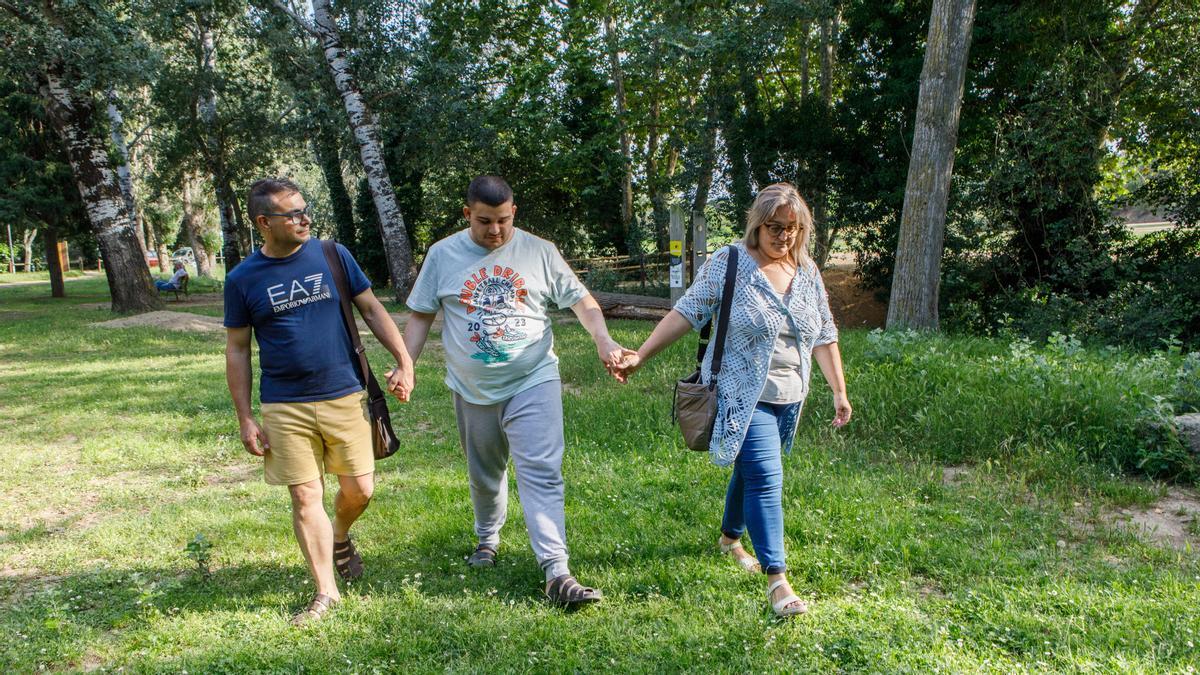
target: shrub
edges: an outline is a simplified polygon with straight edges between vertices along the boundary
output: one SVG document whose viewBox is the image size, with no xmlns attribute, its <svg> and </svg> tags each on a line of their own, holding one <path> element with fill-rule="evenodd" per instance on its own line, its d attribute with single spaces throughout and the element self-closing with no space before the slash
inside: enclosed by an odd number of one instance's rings
<svg viewBox="0 0 1200 675">
<path fill-rule="evenodd" d="M 1195 459 L 1184 453 L 1169 422 L 1179 400 L 1196 401 L 1195 369 L 1200 366 L 1200 356 L 1184 358 L 1165 350 L 1146 356 L 1114 349 L 1089 349 L 1079 337 L 1053 333 L 1043 347 L 1025 337 L 1004 341 L 914 333 L 873 331 L 868 336 L 860 358 L 848 357 L 851 395 L 856 400 L 858 432 L 894 445 L 895 449 L 928 454 L 947 462 L 1005 457 L 1029 447 L 1068 447 L 1093 461 L 1121 470 L 1157 477 L 1191 479 L 1198 475 Z"/>
</svg>

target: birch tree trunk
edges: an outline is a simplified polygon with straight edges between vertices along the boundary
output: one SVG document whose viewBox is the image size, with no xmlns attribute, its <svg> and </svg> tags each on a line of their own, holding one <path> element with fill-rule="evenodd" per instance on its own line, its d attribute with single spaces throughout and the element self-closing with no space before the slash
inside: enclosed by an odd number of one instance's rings
<svg viewBox="0 0 1200 675">
<path fill-rule="evenodd" d="M 229 182 L 224 156 L 224 146 L 217 123 L 217 101 L 213 83 L 215 76 L 215 44 L 209 14 L 207 10 L 202 12 L 197 22 L 202 57 L 201 70 L 203 74 L 204 87 L 198 102 L 198 111 L 204 130 L 204 156 L 212 179 L 220 221 L 223 245 L 222 249 L 226 273 L 233 270 L 241 261 L 243 238 L 240 215 L 236 208 L 236 197 Z"/>
<path fill-rule="evenodd" d="M 146 244 L 138 215 L 132 177 L 130 153 L 124 134 L 124 119 L 117 104 L 117 97 L 115 91 L 109 90 L 106 113 L 110 121 L 112 141 L 122 161 L 116 168 L 119 181 L 128 212 L 133 220 L 132 224 L 142 250 L 146 251 Z"/>
<path fill-rule="evenodd" d="M 946 213 L 975 7 L 975 0 L 933 0 L 924 64 L 921 77 L 913 141 L 887 319 L 887 329 L 905 328 L 938 330 L 938 302 Z"/>
<path fill-rule="evenodd" d="M 121 313 L 141 312 L 160 308 L 162 304 L 151 283 L 151 277 L 116 175 L 111 166 L 106 145 L 93 129 L 94 104 L 87 98 L 76 93 L 62 80 L 58 64 L 50 63 L 46 72 L 46 79 L 40 86 L 52 124 L 62 139 L 94 234 L 99 245 L 111 294 L 113 311 Z"/>
<path fill-rule="evenodd" d="M 328 0 L 313 0 L 313 6 L 316 32 L 349 118 L 359 149 L 364 171 L 379 219 L 380 228 L 396 300 L 401 303 L 406 299 L 413 280 L 412 250 L 385 161 L 378 131 L 346 58 Z"/>
<path fill-rule="evenodd" d="M 620 143 L 623 165 L 622 184 L 621 221 L 624 232 L 629 233 L 632 228 L 633 206 L 631 141 L 627 126 L 627 104 L 623 71 L 621 67 L 619 55 L 619 42 L 615 26 L 615 20 L 611 14 L 604 17 L 605 36 L 614 84 L 620 134 Z"/>
<path fill-rule="evenodd" d="M 36 239 L 38 228 L 35 227 L 28 230 L 24 231 L 23 236 L 24 264 L 26 272 L 32 271 L 33 260 L 32 247 L 32 242 Z"/>
</svg>

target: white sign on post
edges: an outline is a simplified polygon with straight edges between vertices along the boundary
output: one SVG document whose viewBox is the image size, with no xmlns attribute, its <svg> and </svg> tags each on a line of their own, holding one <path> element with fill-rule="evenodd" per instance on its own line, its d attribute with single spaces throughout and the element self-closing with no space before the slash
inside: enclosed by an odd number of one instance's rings
<svg viewBox="0 0 1200 675">
<path fill-rule="evenodd" d="M 682 297 L 684 286 L 684 271 L 685 261 L 683 257 L 684 232 L 683 221 L 683 209 L 677 205 L 671 207 L 669 225 L 669 279 L 670 297 L 673 302 Z"/>
</svg>

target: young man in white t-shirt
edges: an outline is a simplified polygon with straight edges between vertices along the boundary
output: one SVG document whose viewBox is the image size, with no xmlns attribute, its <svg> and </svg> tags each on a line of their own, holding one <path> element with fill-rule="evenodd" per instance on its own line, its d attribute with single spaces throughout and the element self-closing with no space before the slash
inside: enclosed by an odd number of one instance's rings
<svg viewBox="0 0 1200 675">
<path fill-rule="evenodd" d="M 446 384 L 453 392 L 461 443 L 466 454 L 478 545 L 467 563 L 478 568 L 493 566 L 507 510 L 507 463 L 511 452 L 531 546 L 545 574 L 547 597 L 556 604 L 576 606 L 600 601 L 600 591 L 582 586 L 569 572 L 565 528 L 562 464 L 564 445 L 561 388 L 548 310 L 551 303 L 560 308 L 570 307 L 596 343 L 598 355 L 612 373 L 623 350 L 608 334 L 601 309 L 552 244 L 513 226 L 516 210 L 510 186 L 499 176 L 481 176 L 470 182 L 463 214 L 470 227 L 431 245 L 406 304 L 413 311 L 403 336 L 414 361 L 419 357 L 437 311 L 443 312 L 442 342 L 446 352 Z"/>
</svg>

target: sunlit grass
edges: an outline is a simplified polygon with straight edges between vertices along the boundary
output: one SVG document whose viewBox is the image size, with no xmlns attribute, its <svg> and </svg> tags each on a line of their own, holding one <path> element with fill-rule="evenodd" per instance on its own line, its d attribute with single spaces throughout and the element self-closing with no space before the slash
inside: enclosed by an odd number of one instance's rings
<svg viewBox="0 0 1200 675">
<path fill-rule="evenodd" d="M 565 391 L 568 531 L 574 572 L 606 592 L 604 604 L 572 615 L 548 607 L 539 598 L 541 576 L 528 545 L 515 488 L 497 568 L 477 574 L 462 563 L 473 542 L 465 471 L 438 349 L 421 357 L 415 402 L 392 406 L 402 450 L 381 464 L 377 498 L 355 530 L 369 571 L 330 620 L 298 632 L 285 620 L 312 592 L 291 531 L 286 492 L 263 484 L 258 463 L 241 449 L 224 381 L 222 335 L 176 333 L 153 328 L 101 329 L 104 282 L 101 278 L 71 282 L 66 300 L 50 300 L 47 285 L 0 288 L 0 444 L 6 460 L 0 491 L 0 671 L 95 668 L 202 672 L 311 671 L 813 671 L 1183 671 L 1200 661 L 1200 569 L 1195 552 L 1165 549 L 1085 515 L 1113 506 L 1152 503 L 1163 486 L 1124 477 L 1116 467 L 1141 445 L 1137 415 L 1143 396 L 1169 396 L 1179 358 L 1051 349 L 964 338 L 882 338 L 848 330 L 842 340 L 856 420 L 841 433 L 827 427 L 832 407 L 818 375 L 784 474 L 789 575 L 813 611 L 789 623 L 776 623 L 766 607 L 763 583 L 714 553 L 726 473 L 684 449 L 667 419 L 671 381 L 690 369 L 691 340 L 673 346 L 623 388 L 606 377 L 584 330 L 568 322 L 555 329 Z M 198 532 L 213 543 L 212 577 L 205 578 L 184 550 Z M 614 337 L 634 346 L 651 330 L 648 323 L 613 322 Z M 369 355 L 381 370 L 387 355 L 375 344 Z M 944 480 L 946 464 L 962 464 L 957 480 Z"/>
</svg>

